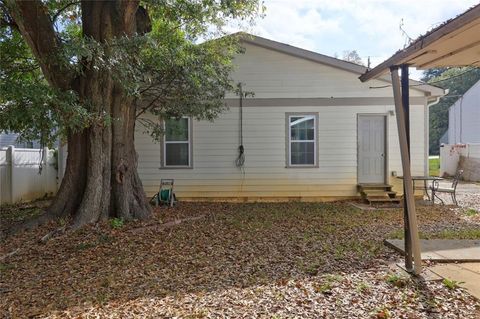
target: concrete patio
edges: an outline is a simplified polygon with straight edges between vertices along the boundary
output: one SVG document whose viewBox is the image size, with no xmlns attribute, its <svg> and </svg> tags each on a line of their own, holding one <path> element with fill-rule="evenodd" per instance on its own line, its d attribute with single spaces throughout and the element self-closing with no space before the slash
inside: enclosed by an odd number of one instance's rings
<svg viewBox="0 0 480 319">
<path fill-rule="evenodd" d="M 434 261 L 435 264 L 427 268 L 428 271 L 433 272 L 433 276 L 427 272 L 427 276 L 431 279 L 438 280 L 435 275 L 437 275 L 441 278 L 445 278 L 456 281 L 462 287 L 466 288 L 471 295 L 480 300 L 480 240 L 448 240 L 435 239 L 431 240 L 420 240 L 421 250 L 421 256 L 423 261 Z M 404 240 L 391 239 L 393 240 L 385 240 L 385 244 L 390 247 L 403 254 L 404 252 Z"/>
<path fill-rule="evenodd" d="M 429 270 L 443 278 L 447 278 L 459 282 L 459 286 L 466 288 L 471 295 L 480 300 L 480 263 L 459 263 L 437 264 L 429 268 Z"/>
<path fill-rule="evenodd" d="M 427 260 L 446 263 L 455 262 L 480 262 L 480 240 L 455 240 L 433 239 L 431 240 L 420 240 L 422 260 Z M 385 244 L 403 254 L 404 254 L 404 239 L 389 239 L 385 240 Z"/>
</svg>

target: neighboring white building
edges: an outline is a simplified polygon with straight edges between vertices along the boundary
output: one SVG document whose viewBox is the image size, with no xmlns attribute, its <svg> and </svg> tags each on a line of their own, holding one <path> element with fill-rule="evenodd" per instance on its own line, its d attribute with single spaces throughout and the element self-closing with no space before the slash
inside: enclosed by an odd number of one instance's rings
<svg viewBox="0 0 480 319">
<path fill-rule="evenodd" d="M 363 83 L 357 78 L 366 71 L 365 67 L 281 43 L 257 37 L 243 39 L 246 52 L 235 59 L 236 70 L 232 76 L 235 82 L 243 82 L 245 90 L 255 92 L 255 97 L 245 99 L 241 110 L 238 96 L 231 94 L 225 99 L 229 109 L 213 122 L 185 118 L 177 122 L 167 121 L 167 135 L 162 142 L 154 142 L 139 122 L 135 138 L 136 148 L 139 155 L 138 170 L 147 194 L 152 195 L 157 192 L 161 178 L 174 178 L 177 197 L 186 200 L 233 200 L 237 201 L 278 200 L 328 200 L 358 197 L 357 183 L 391 183 L 400 193 L 402 182 L 393 175 L 402 175 L 401 163 L 392 91 L 387 78 Z M 411 154 L 413 175 L 428 175 L 428 103 L 445 93 L 441 88 L 416 83 L 411 89 Z M 245 150 L 245 162 L 242 168 L 236 166 L 240 136 L 240 112 L 243 112 L 243 143 Z M 174 124 L 177 129 L 169 130 Z"/>
<path fill-rule="evenodd" d="M 464 144 L 469 143 L 480 143 L 480 81 L 478 81 L 460 98 L 449 108 L 448 144 L 455 144 L 460 143 Z"/>
</svg>

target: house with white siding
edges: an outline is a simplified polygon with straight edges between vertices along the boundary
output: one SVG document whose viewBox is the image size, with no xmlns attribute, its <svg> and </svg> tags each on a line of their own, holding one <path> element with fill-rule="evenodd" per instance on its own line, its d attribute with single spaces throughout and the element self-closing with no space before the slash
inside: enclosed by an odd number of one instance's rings
<svg viewBox="0 0 480 319">
<path fill-rule="evenodd" d="M 229 108 L 214 121 L 199 121 L 189 118 L 165 121 L 165 135 L 160 143 L 152 140 L 138 121 L 134 140 L 139 157 L 138 169 L 148 196 L 157 192 L 162 178 L 175 179 L 175 193 L 180 200 L 282 201 L 290 200 L 319 201 L 355 198 L 359 196 L 359 184 L 388 186 L 385 190 L 402 192 L 402 182 L 397 178 L 402 172 L 393 96 L 388 78 L 363 83 L 357 78 L 367 70 L 364 66 L 359 65 L 256 36 L 248 36 L 241 41 L 246 51 L 235 58 L 235 70 L 232 77 L 236 83 L 241 82 L 245 91 L 252 91 L 256 95 L 244 99 L 240 108 L 240 98 L 233 93 L 226 96 L 225 101 Z M 410 92 L 411 106 L 410 115 L 412 175 L 428 175 L 428 104 L 444 94 L 442 89 L 412 81 Z M 243 166 L 238 160 L 240 143 L 244 148 Z M 151 120 L 158 120 L 150 114 Z"/>
<path fill-rule="evenodd" d="M 480 81 L 478 81 L 462 96 L 449 108 L 448 135 L 448 144 L 469 143 L 480 143 Z"/>
</svg>

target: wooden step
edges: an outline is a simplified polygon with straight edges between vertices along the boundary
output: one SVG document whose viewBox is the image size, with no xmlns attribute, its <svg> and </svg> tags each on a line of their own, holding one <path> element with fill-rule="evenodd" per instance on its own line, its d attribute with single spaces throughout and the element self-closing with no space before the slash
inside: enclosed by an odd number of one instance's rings
<svg viewBox="0 0 480 319">
<path fill-rule="evenodd" d="M 397 192 L 391 190 L 393 186 L 389 184 L 377 183 L 370 183 L 366 184 L 358 184 L 357 187 L 363 199 L 370 204 L 375 203 L 400 203 L 401 199 L 396 197 Z"/>
<path fill-rule="evenodd" d="M 362 193 L 366 195 L 374 195 L 372 196 L 379 195 L 395 195 L 398 193 L 394 191 L 375 190 L 366 189 L 368 190 L 363 190 Z"/>
<path fill-rule="evenodd" d="M 369 183 L 367 184 L 362 183 L 357 185 L 357 186 L 360 190 L 365 189 L 363 190 L 372 189 L 378 189 L 391 190 L 391 189 L 393 186 L 389 184 L 377 183 Z"/>
<path fill-rule="evenodd" d="M 375 198 L 366 198 L 366 200 L 370 203 L 374 203 L 372 202 L 379 203 L 383 202 L 396 203 L 400 203 L 401 201 L 401 199 L 399 198 L 381 197 L 383 198 L 377 197 L 373 197 Z"/>
<path fill-rule="evenodd" d="M 361 197 L 365 199 L 365 198 L 370 197 L 381 197 L 396 198 L 396 196 L 397 192 L 391 191 L 372 190 L 366 190 L 361 192 Z"/>
</svg>

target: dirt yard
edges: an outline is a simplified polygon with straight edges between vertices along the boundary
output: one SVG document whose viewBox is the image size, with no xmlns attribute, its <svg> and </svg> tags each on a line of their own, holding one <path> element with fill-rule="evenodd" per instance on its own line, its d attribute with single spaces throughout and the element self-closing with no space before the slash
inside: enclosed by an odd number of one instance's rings
<svg viewBox="0 0 480 319">
<path fill-rule="evenodd" d="M 54 224 L 7 238 L 0 245 L 0 313 L 7 318 L 282 318 L 479 318 L 479 303 L 460 288 L 446 286 L 440 282 L 425 282 L 409 278 L 391 270 L 390 264 L 400 261 L 401 257 L 383 245 L 382 240 L 402 232 L 402 210 L 361 211 L 345 203 L 222 204 L 218 203 L 180 203 L 175 209 L 159 208 L 150 221 L 124 223 L 118 220 L 57 236 L 44 243 L 39 242 L 40 238 L 60 225 Z M 443 207 L 419 207 L 418 212 L 423 238 L 480 238 L 478 216 L 472 216 Z M 2 213 L 3 221 L 10 220 Z"/>
</svg>

